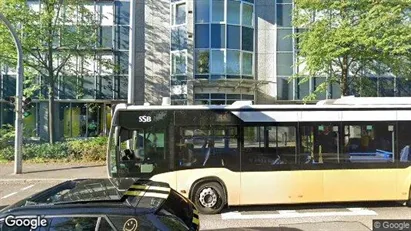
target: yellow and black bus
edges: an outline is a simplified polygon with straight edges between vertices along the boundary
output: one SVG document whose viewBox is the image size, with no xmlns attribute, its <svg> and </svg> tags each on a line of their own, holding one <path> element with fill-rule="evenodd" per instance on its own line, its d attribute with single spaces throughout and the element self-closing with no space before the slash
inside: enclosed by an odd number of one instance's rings
<svg viewBox="0 0 411 231">
<path fill-rule="evenodd" d="M 107 156 L 108 175 L 112 178 L 144 178 L 168 183 L 171 187 L 193 201 L 202 213 L 219 213 L 224 206 L 244 205 L 370 201 L 410 201 L 411 167 L 411 98 L 348 98 L 321 101 L 315 105 L 252 105 L 248 102 L 239 102 L 226 106 L 195 105 L 183 106 L 117 105 L 112 119 Z"/>
</svg>

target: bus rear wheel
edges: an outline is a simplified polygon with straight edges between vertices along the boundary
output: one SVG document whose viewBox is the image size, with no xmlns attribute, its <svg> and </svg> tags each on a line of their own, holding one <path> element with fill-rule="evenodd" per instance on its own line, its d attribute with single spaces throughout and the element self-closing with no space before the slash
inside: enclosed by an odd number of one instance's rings
<svg viewBox="0 0 411 231">
<path fill-rule="evenodd" d="M 199 185 L 196 189 L 194 195 L 193 201 L 200 213 L 205 214 L 216 214 L 220 212 L 225 207 L 226 203 L 226 196 L 222 187 L 219 183 L 213 182 L 206 182 Z"/>
</svg>

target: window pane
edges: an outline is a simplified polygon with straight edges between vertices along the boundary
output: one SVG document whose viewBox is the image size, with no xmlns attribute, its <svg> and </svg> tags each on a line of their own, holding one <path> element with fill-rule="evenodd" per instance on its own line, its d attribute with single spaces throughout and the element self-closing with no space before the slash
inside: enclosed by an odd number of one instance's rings
<svg viewBox="0 0 411 231">
<path fill-rule="evenodd" d="M 211 59 L 212 57 L 211 73 L 216 74 L 223 74 L 224 72 L 224 62 L 225 64 L 224 57 L 224 51 L 216 50 L 212 50 L 212 54 Z"/>
<path fill-rule="evenodd" d="M 254 54 L 250 53 L 243 52 L 242 69 L 242 74 L 245 75 L 252 75 L 253 73 L 253 55 Z"/>
<path fill-rule="evenodd" d="M 238 1 L 229 0 L 228 3 L 228 14 L 227 19 L 228 17 L 228 23 L 233 24 L 240 24 L 240 9 L 241 3 Z"/>
<path fill-rule="evenodd" d="M 292 64 L 293 66 L 293 54 L 291 53 L 278 53 L 277 56 L 277 75 L 282 76 L 291 76 L 293 73 Z"/>
<path fill-rule="evenodd" d="M 210 96 L 208 95 L 210 94 L 195 94 L 194 98 L 197 99 L 207 99 L 208 100 Z"/>
<path fill-rule="evenodd" d="M 253 26 L 253 6 L 252 6 L 248 4 L 244 4 L 243 2 L 243 10 L 242 21 L 242 25 L 247 26 Z"/>
<path fill-rule="evenodd" d="M 240 74 L 240 51 L 227 50 L 227 74 Z"/>
<path fill-rule="evenodd" d="M 127 26 L 118 26 L 116 32 L 116 40 L 115 42 L 117 46 L 117 49 L 122 50 L 128 50 L 129 48 L 129 27 Z"/>
<path fill-rule="evenodd" d="M 385 122 L 373 122 L 369 123 L 363 123 L 360 125 L 356 125 L 344 126 L 344 143 L 346 148 L 344 158 L 351 163 L 383 163 L 392 162 L 393 149 L 393 145 L 395 129 L 395 125 Z"/>
<path fill-rule="evenodd" d="M 277 32 L 277 50 L 280 51 L 293 51 L 292 42 L 292 30 L 290 29 L 278 29 Z"/>
<path fill-rule="evenodd" d="M 290 4 L 285 5 L 279 4 L 277 6 L 277 25 L 283 27 L 291 27 L 292 16 L 291 15 L 292 9 L 292 5 Z"/>
<path fill-rule="evenodd" d="M 100 43 L 102 47 L 111 48 L 112 48 L 112 27 L 110 26 L 102 26 L 100 30 L 100 37 L 101 41 Z"/>
<path fill-rule="evenodd" d="M 225 48 L 225 27 L 224 25 L 216 24 L 212 24 L 211 27 L 211 39 L 212 37 L 211 46 L 213 48 Z"/>
<path fill-rule="evenodd" d="M 196 25 L 195 28 L 195 47 L 198 48 L 209 48 L 209 25 Z"/>
<path fill-rule="evenodd" d="M 239 94 L 227 94 L 227 99 L 241 100 L 241 95 Z"/>
<path fill-rule="evenodd" d="M 208 50 L 204 51 L 200 50 L 197 50 L 196 55 L 196 73 L 205 74 L 205 73 L 209 73 L 209 52 Z"/>
<path fill-rule="evenodd" d="M 379 88 L 379 96 L 386 97 L 393 97 L 394 95 L 394 78 L 392 77 L 380 77 L 379 80 L 380 81 Z"/>
<path fill-rule="evenodd" d="M 128 74 L 129 66 L 128 67 L 129 61 L 129 57 L 128 52 L 119 52 L 118 58 L 118 62 L 120 74 Z"/>
<path fill-rule="evenodd" d="M 186 20 L 186 5 L 184 2 L 183 4 L 179 4 L 175 6 L 175 12 L 174 25 L 177 25 L 184 24 Z"/>
<path fill-rule="evenodd" d="M 187 49 L 187 33 L 185 27 L 178 27 L 172 29 L 171 38 L 171 50 L 182 50 Z"/>
<path fill-rule="evenodd" d="M 227 30 L 227 48 L 232 49 L 240 49 L 240 27 L 238 26 L 232 26 L 228 25 Z"/>
<path fill-rule="evenodd" d="M 186 57 L 184 53 L 174 53 L 176 54 L 172 54 L 172 74 L 185 74 L 186 70 Z"/>
<path fill-rule="evenodd" d="M 116 24 L 121 25 L 129 25 L 130 13 L 130 3 L 128 2 L 121 2 L 117 1 L 115 2 L 116 16 Z"/>
<path fill-rule="evenodd" d="M 212 21 L 215 22 L 223 22 L 224 20 L 224 0 L 213 0 L 212 3 Z"/>
<path fill-rule="evenodd" d="M 302 99 L 310 94 L 309 89 L 309 80 L 305 82 L 304 81 L 303 83 L 301 78 L 298 82 L 297 87 L 296 85 L 297 91 L 297 99 L 302 100 Z"/>
<path fill-rule="evenodd" d="M 243 94 L 242 97 L 243 100 L 254 100 L 254 95 L 249 95 Z"/>
<path fill-rule="evenodd" d="M 198 23 L 208 23 L 209 21 L 209 8 L 210 8 L 209 4 L 209 0 L 196 0 L 195 3 L 195 22 Z"/>
<path fill-rule="evenodd" d="M 242 27 L 243 31 L 242 32 L 242 50 L 253 51 L 254 40 L 253 35 L 254 29 L 245 27 Z"/>
<path fill-rule="evenodd" d="M 277 86 L 278 98 L 281 100 L 293 100 L 293 82 L 289 82 L 289 78 L 279 77 L 278 78 L 278 82 Z"/>
</svg>

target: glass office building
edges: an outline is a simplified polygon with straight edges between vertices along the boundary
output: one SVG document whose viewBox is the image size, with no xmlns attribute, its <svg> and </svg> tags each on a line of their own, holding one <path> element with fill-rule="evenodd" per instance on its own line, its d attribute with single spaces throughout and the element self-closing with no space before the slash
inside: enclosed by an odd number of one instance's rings
<svg viewBox="0 0 411 231">
<path fill-rule="evenodd" d="M 325 78 L 314 78 L 302 84 L 296 79 L 290 81 L 290 77 L 299 70 L 294 65 L 297 58 L 296 42 L 291 35 L 299 30 L 291 24 L 293 4 L 292 0 L 157 0 L 153 1 L 136 1 L 136 46 L 133 52 L 137 53 L 135 63 L 136 92 L 140 101 L 160 105 L 163 97 L 171 97 L 172 104 L 184 105 L 191 104 L 230 104 L 237 100 L 251 100 L 255 103 L 262 104 L 274 103 L 278 100 L 289 101 L 300 101 L 320 84 L 324 82 Z M 98 32 L 99 38 L 95 60 L 103 59 L 112 60 L 120 68 L 108 69 L 92 60 L 75 59 L 71 61 L 82 70 L 87 69 L 86 73 L 64 75 L 59 77 L 56 109 L 58 133 L 61 138 L 94 136 L 107 133 L 112 105 L 121 102 L 126 102 L 127 96 L 128 61 L 129 49 L 130 2 L 126 0 L 97 0 L 88 2 L 87 8 L 96 13 L 100 24 Z M 394 78 L 381 77 L 368 79 L 367 96 L 410 96 L 411 87 L 407 81 Z M 32 136 L 47 137 L 47 101 L 39 97 L 45 92 L 38 92 L 31 116 L 25 118 L 25 127 Z M 0 86 L 0 99 L 15 94 L 15 70 L 1 65 Z M 11 108 L 2 100 L 0 104 L 0 124 L 14 123 L 14 114 Z M 339 85 L 328 86 L 326 93 L 319 94 L 317 99 L 340 98 Z M 41 0 L 27 0 L 35 8 Z M 364 95 L 364 93 L 351 91 L 351 93 Z M 68 78 L 72 84 L 66 84 Z"/>
</svg>

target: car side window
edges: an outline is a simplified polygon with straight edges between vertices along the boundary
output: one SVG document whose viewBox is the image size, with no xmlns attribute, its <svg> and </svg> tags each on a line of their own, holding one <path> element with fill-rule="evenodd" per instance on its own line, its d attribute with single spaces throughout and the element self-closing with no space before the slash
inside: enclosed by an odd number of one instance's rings
<svg viewBox="0 0 411 231">
<path fill-rule="evenodd" d="M 115 231 L 108 221 L 107 220 L 106 218 L 102 217 L 98 225 L 98 230 L 101 231 Z"/>
<path fill-rule="evenodd" d="M 52 218 L 52 219 L 49 231 L 70 231 L 68 230 L 77 231 L 95 231 L 98 219 L 98 217 L 54 217 L 56 218 Z"/>
<path fill-rule="evenodd" d="M 134 231 L 138 230 L 151 231 L 158 231 L 158 230 L 154 224 L 144 216 L 142 215 L 140 216 L 133 217 L 123 216 L 110 216 L 108 217 L 110 221 L 114 224 L 115 228 L 119 230 L 125 230 Z"/>
</svg>

